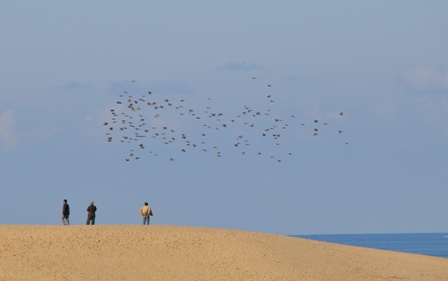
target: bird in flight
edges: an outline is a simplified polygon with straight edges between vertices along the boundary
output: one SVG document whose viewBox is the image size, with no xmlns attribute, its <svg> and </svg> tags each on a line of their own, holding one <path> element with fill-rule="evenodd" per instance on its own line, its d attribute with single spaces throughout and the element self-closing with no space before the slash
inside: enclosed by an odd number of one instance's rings
<svg viewBox="0 0 448 281">
<path fill-rule="evenodd" d="M 203 102 L 191 103 L 184 97 L 178 99 L 151 91 L 146 91 L 144 95 L 128 90 L 117 95 L 118 99 L 110 110 L 110 119 L 102 123 L 106 130 L 106 142 L 111 143 L 118 143 L 129 147 L 129 152 L 124 158 L 126 162 L 165 154 L 169 162 L 174 162 L 174 158 L 185 157 L 201 151 L 207 154 L 211 152 L 220 158 L 234 151 L 245 157 L 256 155 L 261 158 L 274 159 L 278 164 L 286 161 L 283 156 L 293 156 L 290 144 L 298 141 L 290 141 L 300 130 L 305 131 L 310 130 L 310 135 L 319 139 L 330 133 L 331 122 L 315 119 L 308 120 L 297 112 L 289 114 L 281 107 L 275 107 L 273 103 L 276 99 L 276 92 L 271 92 L 262 99 L 254 100 L 252 104 L 244 104 L 238 105 L 238 100 L 234 101 L 236 112 L 226 111 L 218 106 L 221 105 L 209 96 Z M 342 129 L 337 128 L 337 135 L 342 135 Z M 305 125 L 310 123 L 314 124 L 308 130 Z M 344 116 L 344 111 L 338 111 L 340 116 Z M 251 80 L 261 80 L 254 76 Z M 130 83 L 137 83 L 135 79 Z M 141 153 L 149 150 L 149 153 Z M 272 87 L 271 83 L 266 86 Z"/>
</svg>

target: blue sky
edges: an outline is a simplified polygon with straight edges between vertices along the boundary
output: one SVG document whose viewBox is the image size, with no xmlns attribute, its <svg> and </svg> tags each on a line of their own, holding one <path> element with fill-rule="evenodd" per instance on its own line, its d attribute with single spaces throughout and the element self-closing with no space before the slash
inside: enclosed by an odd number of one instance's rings
<svg viewBox="0 0 448 281">
<path fill-rule="evenodd" d="M 226 228 L 284 234 L 419 232 L 447 232 L 448 164 L 448 22 L 446 1 L 336 1 L 127 1 L 14 1 L 0 7 L 0 140 L 0 224 L 60 224 L 61 201 L 67 197 L 72 210 L 71 224 L 84 224 L 88 203 L 93 199 L 98 206 L 98 224 L 136 224 L 141 222 L 138 209 L 147 200 L 155 211 L 152 223 Z M 209 143 L 220 147 L 222 157 L 196 149 L 182 153 L 178 144 L 168 145 L 146 137 L 144 145 L 158 151 L 159 157 L 147 154 L 137 161 L 124 161 L 132 148 L 125 143 L 107 141 L 105 122 L 111 122 L 110 109 L 129 110 L 116 104 L 124 90 L 134 97 L 152 91 L 153 100 L 184 101 L 187 108 L 202 112 L 209 106 L 229 121 L 247 107 L 272 114 L 252 120 L 257 129 L 271 124 L 276 117 L 289 127 L 282 132 L 281 145 L 266 140 L 242 122 L 207 135 Z M 166 126 L 199 138 L 205 128 L 195 119 L 164 111 L 161 119 L 154 119 L 154 109 L 147 107 L 141 111 L 151 125 Z M 241 133 L 251 138 L 245 155 L 233 144 Z M 269 95 L 276 101 L 271 103 L 265 98 Z M 319 136 L 313 136 L 314 128 L 319 130 Z"/>
</svg>

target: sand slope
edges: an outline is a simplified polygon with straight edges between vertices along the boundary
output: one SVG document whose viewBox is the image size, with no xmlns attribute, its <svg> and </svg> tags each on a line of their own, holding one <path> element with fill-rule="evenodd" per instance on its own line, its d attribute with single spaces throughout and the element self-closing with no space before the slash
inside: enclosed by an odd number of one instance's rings
<svg viewBox="0 0 448 281">
<path fill-rule="evenodd" d="M 96 226 L 25 226 L 4 225 L 0 227 L 0 280 L 250 280 L 438 280 L 448 280 L 448 259 L 430 257 L 352 247 L 268 234 L 218 229 L 171 226 L 100 225 Z"/>
</svg>

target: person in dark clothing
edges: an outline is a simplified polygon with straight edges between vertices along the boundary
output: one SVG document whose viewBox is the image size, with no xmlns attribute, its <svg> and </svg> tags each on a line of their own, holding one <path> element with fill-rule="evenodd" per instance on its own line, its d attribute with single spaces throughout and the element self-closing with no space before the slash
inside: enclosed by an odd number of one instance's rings
<svg viewBox="0 0 448 281">
<path fill-rule="evenodd" d="M 95 219 L 96 215 L 95 212 L 97 211 L 97 207 L 95 206 L 93 201 L 91 201 L 90 204 L 87 209 L 88 214 L 87 218 L 86 225 L 94 225 L 95 223 Z"/>
<path fill-rule="evenodd" d="M 67 203 L 67 199 L 65 199 L 63 200 L 62 217 L 62 222 L 64 226 L 66 225 L 70 225 L 69 221 L 70 209 L 68 204 Z"/>
</svg>

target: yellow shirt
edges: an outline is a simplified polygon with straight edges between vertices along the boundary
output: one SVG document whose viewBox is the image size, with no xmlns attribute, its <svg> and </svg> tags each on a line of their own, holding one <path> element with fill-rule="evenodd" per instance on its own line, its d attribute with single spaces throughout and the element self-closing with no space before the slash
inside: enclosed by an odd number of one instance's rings
<svg viewBox="0 0 448 281">
<path fill-rule="evenodd" d="M 145 205 L 146 206 L 143 206 L 140 210 L 141 217 L 142 216 L 149 216 L 151 215 L 152 217 L 152 211 L 150 207 Z"/>
</svg>

